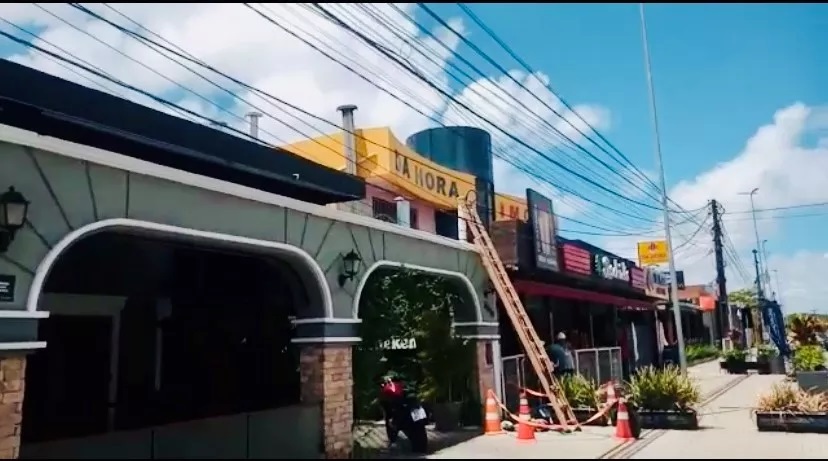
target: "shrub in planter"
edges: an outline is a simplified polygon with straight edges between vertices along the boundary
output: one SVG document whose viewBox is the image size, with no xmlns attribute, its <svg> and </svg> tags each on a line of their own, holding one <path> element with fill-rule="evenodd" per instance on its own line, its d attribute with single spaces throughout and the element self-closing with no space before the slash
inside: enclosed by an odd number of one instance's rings
<svg viewBox="0 0 828 461">
<path fill-rule="evenodd" d="M 727 351 L 722 355 L 725 368 L 729 373 L 736 374 L 747 374 L 746 360 L 747 356 L 747 351 L 743 349 L 732 349 Z"/>
<path fill-rule="evenodd" d="M 780 383 L 773 386 L 769 392 L 760 396 L 756 408 L 757 428 L 762 431 L 805 432 L 828 433 L 828 393 L 809 393 L 789 383 Z"/>
<path fill-rule="evenodd" d="M 719 355 L 719 349 L 709 344 L 693 344 L 687 346 L 685 350 L 688 363 L 696 362 L 716 357 Z"/>
<path fill-rule="evenodd" d="M 650 366 L 639 370 L 626 385 L 630 401 L 637 408 L 642 428 L 687 429 L 698 429 L 698 420 L 695 408 L 700 401 L 700 390 L 690 377 L 683 375 L 678 367 L 671 366 L 661 369 Z"/>
<path fill-rule="evenodd" d="M 767 344 L 763 344 L 757 348 L 757 369 L 760 374 L 770 374 L 774 372 L 779 373 L 781 357 L 780 357 L 776 348 Z M 784 373 L 784 362 L 781 366 L 782 373 Z"/>
<path fill-rule="evenodd" d="M 590 418 L 595 414 L 602 403 L 599 398 L 599 388 L 595 382 L 579 374 L 574 374 L 561 378 L 560 383 L 563 392 L 577 419 L 582 422 Z M 600 418 L 593 423 L 600 425 L 606 424 L 606 418 Z"/>
<path fill-rule="evenodd" d="M 795 350 L 793 358 L 793 366 L 796 373 L 796 378 L 801 388 L 808 391 L 823 392 L 828 391 L 828 371 L 826 371 L 824 354 L 822 346 L 816 345 L 807 345 L 799 347 Z"/>
</svg>

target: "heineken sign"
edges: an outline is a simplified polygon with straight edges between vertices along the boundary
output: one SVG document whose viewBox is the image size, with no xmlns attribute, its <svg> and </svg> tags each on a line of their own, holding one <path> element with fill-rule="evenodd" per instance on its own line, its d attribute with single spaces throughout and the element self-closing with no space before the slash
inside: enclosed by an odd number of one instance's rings
<svg viewBox="0 0 828 461">
<path fill-rule="evenodd" d="M 417 349 L 417 344 L 415 338 L 393 338 L 382 341 L 378 344 L 379 348 L 383 350 L 412 350 Z"/>
</svg>

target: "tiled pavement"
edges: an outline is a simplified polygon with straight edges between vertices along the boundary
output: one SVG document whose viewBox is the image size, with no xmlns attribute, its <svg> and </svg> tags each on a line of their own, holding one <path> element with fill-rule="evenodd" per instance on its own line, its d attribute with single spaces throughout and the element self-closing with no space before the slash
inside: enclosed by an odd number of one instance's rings
<svg viewBox="0 0 828 461">
<path fill-rule="evenodd" d="M 771 433 L 757 431 L 751 408 L 755 405 L 759 394 L 768 390 L 774 383 L 782 381 L 783 377 L 770 375 L 753 375 L 715 400 L 702 410 L 701 431 L 655 431 L 640 441 L 641 447 L 640 451 L 633 448 L 625 453 L 629 459 L 828 459 L 828 436 L 815 434 Z"/>
<path fill-rule="evenodd" d="M 607 427 L 585 427 L 584 432 L 566 435 L 555 433 L 537 433 L 537 443 L 525 445 L 516 441 L 513 434 L 498 436 L 481 436 L 438 451 L 427 458 L 431 459 L 454 459 L 469 458 L 492 459 L 498 458 L 515 459 L 596 459 L 620 444 L 613 436 L 615 428 Z M 714 361 L 692 367 L 689 372 L 698 382 L 704 397 L 736 381 L 738 377 L 720 372 L 718 361 Z"/>
</svg>

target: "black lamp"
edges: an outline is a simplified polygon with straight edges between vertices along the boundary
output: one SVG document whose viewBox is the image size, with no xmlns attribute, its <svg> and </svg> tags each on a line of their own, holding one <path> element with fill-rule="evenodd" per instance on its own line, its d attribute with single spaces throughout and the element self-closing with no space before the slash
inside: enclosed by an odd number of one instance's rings
<svg viewBox="0 0 828 461">
<path fill-rule="evenodd" d="M 342 256 L 342 261 L 343 265 L 342 272 L 337 279 L 341 288 L 346 282 L 353 279 L 356 275 L 358 273 L 357 266 L 361 260 L 361 257 L 351 249 L 348 253 Z"/>
<path fill-rule="evenodd" d="M 15 190 L 14 187 L 9 187 L 9 190 L 0 195 L 0 253 L 5 252 L 14 238 L 16 231 L 22 227 L 26 221 L 29 203 L 22 194 Z"/>
</svg>

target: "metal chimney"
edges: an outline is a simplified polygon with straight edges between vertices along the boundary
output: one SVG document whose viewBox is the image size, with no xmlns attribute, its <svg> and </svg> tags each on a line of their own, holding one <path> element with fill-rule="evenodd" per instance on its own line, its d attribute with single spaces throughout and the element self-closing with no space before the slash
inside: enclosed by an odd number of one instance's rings
<svg viewBox="0 0 828 461">
<path fill-rule="evenodd" d="M 259 118 L 261 118 L 263 114 L 253 111 L 255 112 L 250 112 L 245 115 L 250 119 L 249 124 L 249 135 L 255 139 L 259 139 Z"/>
<path fill-rule="evenodd" d="M 344 148 L 346 160 L 346 172 L 353 175 L 357 175 L 356 162 L 356 151 L 354 113 L 357 109 L 357 105 L 341 105 L 337 109 L 342 115 L 342 123 L 344 143 Z"/>
</svg>

